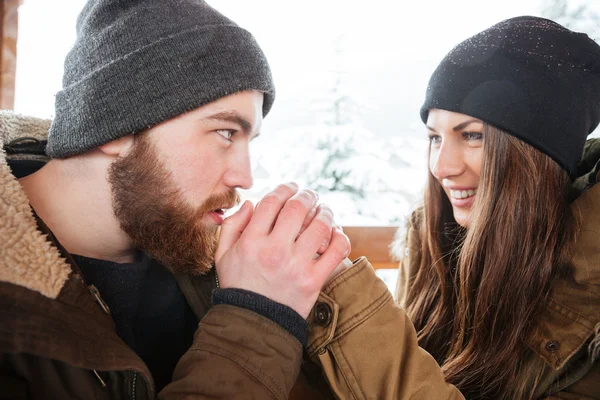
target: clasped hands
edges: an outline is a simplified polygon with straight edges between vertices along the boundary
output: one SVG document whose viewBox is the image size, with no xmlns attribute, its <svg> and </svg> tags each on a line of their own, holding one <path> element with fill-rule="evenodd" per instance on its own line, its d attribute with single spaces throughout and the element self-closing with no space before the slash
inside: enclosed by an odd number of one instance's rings
<svg viewBox="0 0 600 400">
<path fill-rule="evenodd" d="M 247 200 L 238 211 L 223 221 L 215 262 L 221 288 L 245 289 L 262 295 L 293 309 L 303 317 L 307 318 L 323 286 L 352 264 L 348 258 L 351 247 L 348 239 L 339 226 L 335 225 L 331 209 L 324 205 L 317 205 L 318 197 L 315 192 L 306 189 L 300 190 L 295 183 L 281 185 L 266 195 L 255 207 Z"/>
</svg>

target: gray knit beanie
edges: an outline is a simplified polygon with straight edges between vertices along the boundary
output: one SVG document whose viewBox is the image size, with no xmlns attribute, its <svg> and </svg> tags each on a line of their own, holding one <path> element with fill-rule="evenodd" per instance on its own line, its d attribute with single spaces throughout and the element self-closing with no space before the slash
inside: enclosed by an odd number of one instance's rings
<svg viewBox="0 0 600 400">
<path fill-rule="evenodd" d="M 62 158 L 81 153 L 126 135 L 139 132 L 227 95 L 247 90 L 256 90 L 264 93 L 263 115 L 267 114 L 273 104 L 275 91 L 267 60 L 251 34 L 200 0 L 89 0 L 77 20 L 77 39 L 65 62 L 62 90 L 56 94 L 55 116 L 49 132 L 47 154 L 54 158 Z"/>
</svg>

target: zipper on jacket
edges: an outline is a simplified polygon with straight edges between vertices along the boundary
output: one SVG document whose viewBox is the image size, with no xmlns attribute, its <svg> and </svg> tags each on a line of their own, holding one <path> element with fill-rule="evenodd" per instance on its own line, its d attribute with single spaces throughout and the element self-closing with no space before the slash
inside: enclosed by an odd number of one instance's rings
<svg viewBox="0 0 600 400">
<path fill-rule="evenodd" d="M 104 301 L 101 296 L 99 290 L 93 285 L 91 285 L 87 287 L 89 291 L 103 310 L 106 314 L 111 314 L 110 310 L 108 306 Z"/>
<path fill-rule="evenodd" d="M 136 388 L 137 372 L 133 372 L 132 383 L 132 399 L 136 400 Z"/>
<path fill-rule="evenodd" d="M 96 369 L 92 370 L 96 377 L 99 381 L 103 389 L 104 388 L 107 386 L 103 379 L 100 376 L 96 370 L 94 370 Z"/>
</svg>

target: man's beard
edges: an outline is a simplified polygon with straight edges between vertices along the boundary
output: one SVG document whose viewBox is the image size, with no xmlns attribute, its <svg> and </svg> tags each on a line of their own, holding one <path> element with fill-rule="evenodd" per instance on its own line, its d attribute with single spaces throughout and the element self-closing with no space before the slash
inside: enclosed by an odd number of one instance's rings
<svg viewBox="0 0 600 400">
<path fill-rule="evenodd" d="M 173 181 L 170 173 L 158 158 L 154 145 L 145 134 L 135 135 L 131 152 L 113 163 L 109 171 L 109 181 L 112 187 L 112 199 L 114 211 L 122 230 L 129 235 L 139 249 L 146 252 L 158 260 L 174 273 L 198 275 L 208 272 L 212 265 L 218 242 L 218 226 L 203 221 L 209 211 L 231 208 L 239 203 L 239 196 L 235 190 L 231 189 L 224 193 L 210 196 L 198 207 L 193 207 L 187 203 Z"/>
</svg>

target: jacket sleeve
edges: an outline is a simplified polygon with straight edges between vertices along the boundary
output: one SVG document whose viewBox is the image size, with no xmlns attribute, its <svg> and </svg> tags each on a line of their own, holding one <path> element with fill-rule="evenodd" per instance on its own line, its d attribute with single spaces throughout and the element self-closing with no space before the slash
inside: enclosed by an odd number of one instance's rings
<svg viewBox="0 0 600 400">
<path fill-rule="evenodd" d="M 397 303 L 403 306 L 407 303 L 407 294 L 410 287 L 413 283 L 414 277 L 417 275 L 419 266 L 421 261 L 420 242 L 416 228 L 415 228 L 410 221 L 406 230 L 405 238 L 403 244 L 403 254 L 400 255 L 400 261 L 398 271 L 398 279 L 396 285 L 396 299 Z"/>
<path fill-rule="evenodd" d="M 580 379 L 568 387 L 554 394 L 549 397 L 545 397 L 544 400 L 600 400 L 600 360 L 596 360 L 591 369 Z"/>
<path fill-rule="evenodd" d="M 28 390 L 27 383 L 18 377 L 0 374 L 0 388 L 3 388 L 0 392 L 0 400 L 8 399 L 15 400 L 28 400 Z"/>
<path fill-rule="evenodd" d="M 321 365 L 324 374 L 336 397 L 342 399 L 401 399 L 456 400 L 464 398 L 455 387 L 445 382 L 442 372 L 434 358 L 418 346 L 414 327 L 403 310 L 394 301 L 387 287 L 375 274 L 374 270 L 365 257 L 356 260 L 353 267 L 338 276 L 325 287 L 309 319 L 309 334 L 307 350 L 312 360 Z"/>
<path fill-rule="evenodd" d="M 188 399 L 235 399 L 240 398 L 287 399 L 299 373 L 302 356 L 302 346 L 295 337 L 267 318 L 248 310 L 234 306 L 221 304 L 212 307 L 200 323 L 192 345 L 180 360 L 175 370 L 172 383 L 163 389 L 158 397 L 163 400 Z"/>
</svg>

